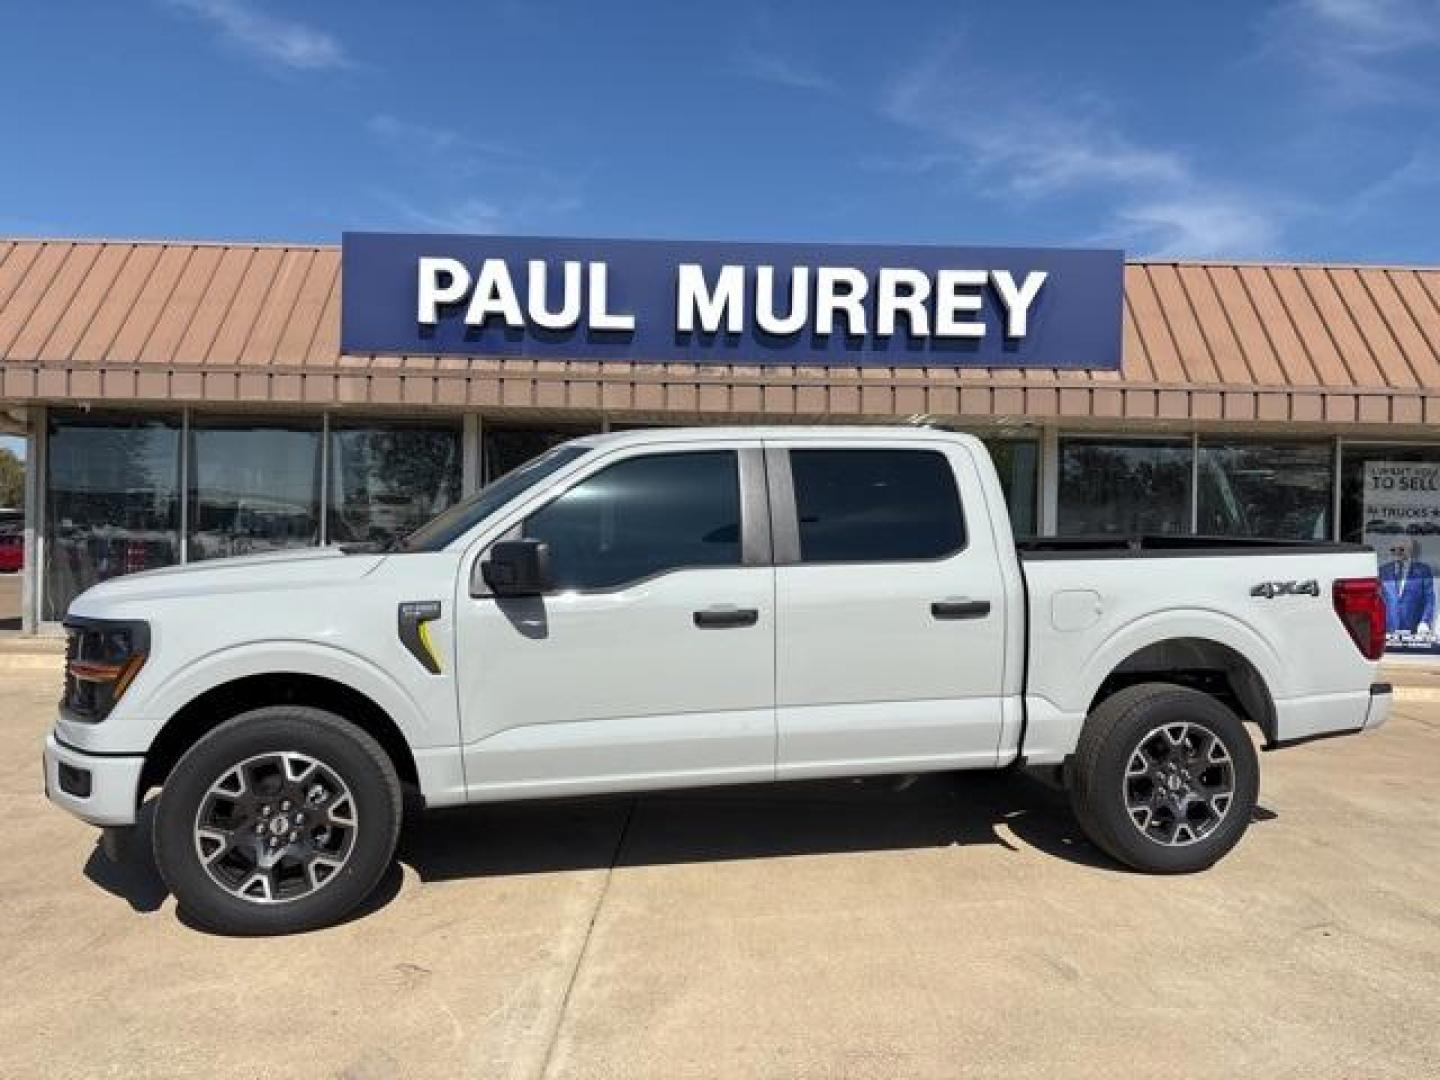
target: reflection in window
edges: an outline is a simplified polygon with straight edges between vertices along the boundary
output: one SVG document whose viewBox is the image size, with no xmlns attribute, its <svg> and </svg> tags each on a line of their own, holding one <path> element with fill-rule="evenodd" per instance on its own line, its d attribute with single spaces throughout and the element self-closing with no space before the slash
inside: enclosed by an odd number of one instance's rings
<svg viewBox="0 0 1440 1080">
<path fill-rule="evenodd" d="M 1331 445 L 1323 442 L 1266 443 L 1201 441 L 1198 468 L 1198 532 L 1205 535 L 1266 537 L 1289 539 L 1330 539 L 1331 530 L 1333 454 Z"/>
<path fill-rule="evenodd" d="M 998 473 L 1003 492 L 1006 498 L 1013 531 L 1017 537 L 1033 536 L 1036 532 L 1036 525 L 1039 445 L 1034 439 L 988 438 L 983 441 Z"/>
<path fill-rule="evenodd" d="M 579 482 L 525 520 L 523 535 L 548 543 L 553 584 L 560 590 L 613 588 L 674 569 L 741 565 L 741 518 L 737 457 L 733 451 L 703 451 L 633 457 L 606 468 Z"/>
<path fill-rule="evenodd" d="M 334 543 L 362 541 L 384 544 L 411 532 L 459 499 L 461 482 L 460 435 L 459 428 L 404 423 L 362 424 L 332 422 L 330 434 L 327 542 Z"/>
<path fill-rule="evenodd" d="M 174 564 L 179 558 L 179 451 L 181 422 L 179 416 L 111 415 L 52 411 L 48 427 L 44 561 L 44 620 L 61 620 L 73 598 L 90 586 L 113 576 Z"/>
<path fill-rule="evenodd" d="M 264 552 L 319 543 L 320 420 L 220 419 L 196 415 L 190 430 L 189 527 L 188 557 L 191 561 Z"/>
<path fill-rule="evenodd" d="M 601 431 L 598 426 L 511 427 L 487 425 L 483 429 L 483 460 L 484 482 L 489 483 L 548 450 L 568 440 Z"/>
<path fill-rule="evenodd" d="M 1161 533 L 1189 533 L 1190 525 L 1191 444 L 1189 440 L 1129 441 L 1093 438 L 1061 439 L 1058 503 L 1058 532 L 1063 535 Z"/>
</svg>

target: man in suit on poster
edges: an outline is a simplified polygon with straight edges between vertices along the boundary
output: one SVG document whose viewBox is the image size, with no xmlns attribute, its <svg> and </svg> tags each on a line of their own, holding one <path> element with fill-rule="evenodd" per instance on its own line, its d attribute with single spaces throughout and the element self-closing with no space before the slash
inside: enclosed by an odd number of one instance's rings
<svg viewBox="0 0 1440 1080">
<path fill-rule="evenodd" d="M 1436 602 L 1433 571 L 1429 565 L 1416 559 L 1414 539 L 1408 537 L 1396 537 L 1386 546 L 1391 559 L 1380 567 L 1379 574 L 1386 610 L 1386 632 L 1428 636 L 1433 626 Z"/>
</svg>

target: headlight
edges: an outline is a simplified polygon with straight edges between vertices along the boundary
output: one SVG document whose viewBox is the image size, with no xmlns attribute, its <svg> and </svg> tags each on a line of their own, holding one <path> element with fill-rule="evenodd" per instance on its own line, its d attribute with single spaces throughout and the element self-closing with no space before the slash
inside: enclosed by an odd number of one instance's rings
<svg viewBox="0 0 1440 1080">
<path fill-rule="evenodd" d="M 73 617 L 64 622 L 67 638 L 64 693 L 61 704 L 72 719 L 91 722 L 103 720 L 129 687 L 148 657 L 150 640 L 148 624 L 138 620 L 110 620 Z"/>
</svg>

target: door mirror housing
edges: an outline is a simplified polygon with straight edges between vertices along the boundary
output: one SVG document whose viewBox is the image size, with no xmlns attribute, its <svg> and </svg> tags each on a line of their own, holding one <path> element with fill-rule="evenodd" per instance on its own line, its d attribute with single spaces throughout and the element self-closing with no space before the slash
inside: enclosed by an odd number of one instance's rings
<svg viewBox="0 0 1440 1080">
<path fill-rule="evenodd" d="M 524 597 L 541 595 L 550 589 L 551 583 L 548 545 L 535 539 L 501 540 L 491 546 L 485 558 L 476 561 L 471 582 L 471 595 L 476 596 L 488 593 L 498 597 Z"/>
</svg>

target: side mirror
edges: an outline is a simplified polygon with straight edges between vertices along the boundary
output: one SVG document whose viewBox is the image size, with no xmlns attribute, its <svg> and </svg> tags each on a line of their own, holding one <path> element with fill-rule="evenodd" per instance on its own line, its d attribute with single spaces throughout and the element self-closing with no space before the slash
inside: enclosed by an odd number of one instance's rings
<svg viewBox="0 0 1440 1080">
<path fill-rule="evenodd" d="M 482 595 L 487 591 L 497 597 L 520 597 L 541 595 L 551 587 L 548 545 L 538 540 L 522 539 L 495 542 L 490 548 L 486 557 L 477 560 L 472 574 L 471 595 Z"/>
</svg>

